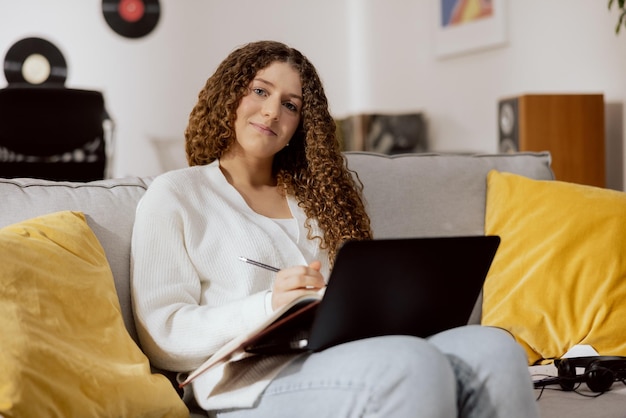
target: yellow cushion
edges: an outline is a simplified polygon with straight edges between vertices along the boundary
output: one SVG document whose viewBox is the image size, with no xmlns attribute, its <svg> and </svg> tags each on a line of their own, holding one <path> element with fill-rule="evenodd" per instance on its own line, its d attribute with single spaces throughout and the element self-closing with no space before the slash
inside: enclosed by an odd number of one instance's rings
<svg viewBox="0 0 626 418">
<path fill-rule="evenodd" d="M 103 250 L 81 213 L 65 211 L 39 217 L 0 229 L 0 415 L 8 417 L 188 417 L 188 412 L 170 382 L 162 375 L 151 374 L 148 360 L 131 338 L 125 329 L 111 271 Z"/>
<path fill-rule="evenodd" d="M 560 357 L 575 344 L 589 344 L 603 355 L 626 355 L 626 193 L 565 182 L 533 180 L 517 175 L 492 171 L 488 175 L 485 233 L 500 235 L 502 241 L 485 283 L 482 324 L 503 327 L 510 331 L 526 350 L 530 364 Z"/>
</svg>

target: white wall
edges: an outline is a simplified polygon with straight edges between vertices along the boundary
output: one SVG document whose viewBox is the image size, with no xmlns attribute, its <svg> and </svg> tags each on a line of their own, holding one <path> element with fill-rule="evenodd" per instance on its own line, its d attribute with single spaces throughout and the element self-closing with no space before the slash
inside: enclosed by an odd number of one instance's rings
<svg viewBox="0 0 626 418">
<path fill-rule="evenodd" d="M 619 37 L 613 33 L 618 11 L 608 11 L 605 0 L 507 0 L 508 44 L 502 47 L 438 60 L 433 53 L 432 0 L 227 0 L 161 0 L 162 14 L 156 30 L 142 39 L 125 39 L 114 33 L 103 20 L 100 0 L 0 0 L 0 52 L 3 56 L 14 42 L 28 36 L 40 36 L 53 42 L 64 52 L 69 68 L 67 87 L 103 90 L 109 111 L 117 121 L 115 176 L 159 174 L 163 169 L 152 140 L 181 140 L 187 117 L 205 80 L 224 56 L 238 45 L 257 39 L 276 39 L 290 44 L 305 53 L 316 65 L 324 82 L 334 116 L 340 117 L 359 112 L 424 111 L 428 119 L 431 148 L 438 151 L 498 152 L 496 110 L 498 98 L 532 92 L 602 92 L 612 108 L 608 142 L 609 187 L 623 188 L 626 183 L 624 133 L 626 90 L 626 30 Z M 184 160 L 182 147 L 175 147 L 178 161 Z"/>
</svg>

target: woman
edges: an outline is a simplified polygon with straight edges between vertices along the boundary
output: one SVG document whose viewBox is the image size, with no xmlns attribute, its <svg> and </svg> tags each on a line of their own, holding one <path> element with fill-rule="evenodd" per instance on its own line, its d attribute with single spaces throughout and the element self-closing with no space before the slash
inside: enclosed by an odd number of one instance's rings
<svg viewBox="0 0 626 418">
<path fill-rule="evenodd" d="M 133 300 L 141 343 L 154 365 L 164 369 L 184 372 L 194 369 L 224 344 L 294 298 L 323 288 L 340 244 L 349 239 L 372 239 L 370 224 L 360 196 L 360 188 L 343 162 L 323 87 L 314 67 L 300 52 L 280 43 L 267 41 L 248 44 L 231 53 L 208 80 L 191 115 L 185 134 L 189 168 L 167 173 L 157 177 L 138 206 L 133 239 Z M 537 414 L 523 352 L 509 335 L 500 330 L 480 327 L 463 327 L 433 336 L 428 340 L 405 336 L 390 336 L 345 343 L 314 354 L 257 356 L 233 360 L 198 377 L 192 384 L 196 402 L 212 416 L 226 417 L 263 416 L 333 417 L 362 416 L 400 417 L 505 416 L 533 417 Z M 239 261 L 239 255 L 283 268 L 277 274 Z"/>
</svg>

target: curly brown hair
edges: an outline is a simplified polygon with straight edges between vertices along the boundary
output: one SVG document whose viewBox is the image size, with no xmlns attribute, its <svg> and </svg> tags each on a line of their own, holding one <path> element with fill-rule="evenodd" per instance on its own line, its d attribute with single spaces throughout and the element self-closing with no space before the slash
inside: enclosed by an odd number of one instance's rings
<svg viewBox="0 0 626 418">
<path fill-rule="evenodd" d="M 258 72 L 275 62 L 287 62 L 299 73 L 302 85 L 303 100 L 300 123 L 289 144 L 275 155 L 273 168 L 278 184 L 288 194 L 294 196 L 307 215 L 308 239 L 320 239 L 320 249 L 328 248 L 331 266 L 341 244 L 348 240 L 372 239 L 370 220 L 364 208 L 361 196 L 363 186 L 355 173 L 347 168 L 347 164 L 340 150 L 335 123 L 329 112 L 327 99 L 320 78 L 311 62 L 297 50 L 278 42 L 270 41 L 260 41 L 245 45 L 235 50 L 221 63 L 200 92 L 197 103 L 190 114 L 189 123 L 185 131 L 187 157 L 189 165 L 204 165 L 220 158 L 235 141 L 234 123 L 236 118 L 236 111 L 242 97 L 249 93 L 249 85 Z M 311 235 L 310 219 L 316 219 L 323 233 L 323 237 Z"/>
</svg>

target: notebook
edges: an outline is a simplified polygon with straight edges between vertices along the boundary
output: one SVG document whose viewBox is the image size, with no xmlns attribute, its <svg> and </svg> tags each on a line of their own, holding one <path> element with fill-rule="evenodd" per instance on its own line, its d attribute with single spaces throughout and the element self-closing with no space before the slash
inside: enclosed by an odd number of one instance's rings
<svg viewBox="0 0 626 418">
<path fill-rule="evenodd" d="M 294 301 L 245 335 L 236 338 L 216 353 L 188 377 L 183 386 L 208 369 L 241 353 L 274 354 L 304 351 L 318 351 L 341 343 L 382 335 L 407 335 L 426 337 L 445 330 L 467 324 L 500 242 L 499 236 L 462 236 L 450 237 L 388 239 L 346 242 L 339 250 L 324 293 L 305 296 Z"/>
</svg>

